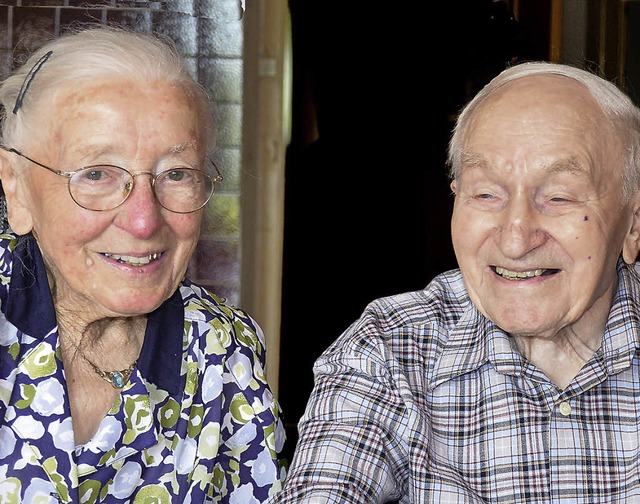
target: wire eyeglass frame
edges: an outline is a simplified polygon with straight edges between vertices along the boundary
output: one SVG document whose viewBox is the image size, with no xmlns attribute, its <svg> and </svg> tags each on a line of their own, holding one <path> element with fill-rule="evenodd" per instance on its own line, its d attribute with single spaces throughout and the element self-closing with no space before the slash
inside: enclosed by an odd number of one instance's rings
<svg viewBox="0 0 640 504">
<path fill-rule="evenodd" d="M 17 149 L 0 145 L 3 150 L 13 153 L 57 175 L 64 177 L 68 179 L 68 191 L 73 201 L 82 208 L 92 211 L 109 211 L 117 208 L 125 202 L 133 190 L 135 183 L 135 177 L 142 175 L 151 175 L 151 184 L 154 195 L 159 204 L 167 210 L 174 213 L 185 214 L 196 212 L 205 206 L 211 198 L 215 190 L 215 184 L 222 181 L 223 177 L 214 161 L 210 159 L 209 161 L 213 166 L 216 172 L 213 176 L 203 171 L 198 169 L 179 166 L 170 168 L 157 174 L 150 172 L 138 172 L 134 174 L 119 166 L 115 165 L 105 164 L 84 166 L 74 171 L 65 172 L 52 168 L 37 161 L 25 155 Z M 81 203 L 77 200 L 72 191 L 71 182 L 74 175 L 91 169 L 102 167 L 119 170 L 118 171 L 129 176 L 131 180 L 125 183 L 123 189 L 124 196 L 122 197 L 120 202 L 113 206 L 106 208 L 92 208 Z M 156 189 L 156 181 L 168 175 L 176 170 L 187 171 L 196 173 L 204 178 L 208 194 L 202 203 L 194 209 L 178 211 L 165 206 Z"/>
</svg>

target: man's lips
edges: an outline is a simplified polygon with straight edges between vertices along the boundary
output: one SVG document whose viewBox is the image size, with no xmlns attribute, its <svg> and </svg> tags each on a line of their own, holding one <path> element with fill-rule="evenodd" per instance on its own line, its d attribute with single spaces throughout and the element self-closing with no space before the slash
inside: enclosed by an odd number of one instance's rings
<svg viewBox="0 0 640 504">
<path fill-rule="evenodd" d="M 138 257 L 118 254 L 104 253 L 102 254 L 106 257 L 112 259 L 122 264 L 128 264 L 134 266 L 141 266 L 146 265 L 152 262 L 157 260 L 161 257 L 162 253 L 153 253 L 146 256 Z"/>
<path fill-rule="evenodd" d="M 531 278 L 555 274 L 561 270 L 552 268 L 538 268 L 529 270 L 519 271 L 509 270 L 499 266 L 492 266 L 491 268 L 495 273 L 503 278 L 510 280 L 526 280 Z"/>
</svg>

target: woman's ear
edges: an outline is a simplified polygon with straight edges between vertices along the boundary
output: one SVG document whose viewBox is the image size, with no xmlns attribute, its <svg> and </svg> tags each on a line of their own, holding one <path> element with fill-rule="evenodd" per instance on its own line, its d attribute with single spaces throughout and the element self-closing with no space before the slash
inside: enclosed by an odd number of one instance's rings
<svg viewBox="0 0 640 504">
<path fill-rule="evenodd" d="M 627 264 L 631 264 L 637 260 L 640 249 L 640 191 L 637 191 L 631 201 L 631 212 L 632 210 L 630 227 L 623 243 L 622 256 L 624 260 Z"/>
<path fill-rule="evenodd" d="M 25 192 L 24 181 L 16 172 L 17 167 L 14 165 L 13 154 L 7 151 L 0 149 L 0 180 L 6 201 L 7 207 L 9 225 L 14 232 L 21 235 L 29 233 L 33 227 L 33 219 Z"/>
</svg>

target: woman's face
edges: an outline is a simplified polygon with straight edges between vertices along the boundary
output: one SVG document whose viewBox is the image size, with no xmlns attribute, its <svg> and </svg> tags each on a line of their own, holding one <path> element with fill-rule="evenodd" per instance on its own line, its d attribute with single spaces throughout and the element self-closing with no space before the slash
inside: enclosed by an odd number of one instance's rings
<svg viewBox="0 0 640 504">
<path fill-rule="evenodd" d="M 174 292 L 183 277 L 198 240 L 203 210 L 188 214 L 175 214 L 161 207 L 153 193 L 150 175 L 135 176 L 135 185 L 128 199 L 118 208 L 107 211 L 91 211 L 80 207 L 70 197 L 67 178 L 54 174 L 31 163 L 23 165 L 19 184 L 23 189 L 9 204 L 25 205 L 20 211 L 10 211 L 11 227 L 22 235 L 33 229 L 53 281 L 56 306 L 92 318 L 139 315 L 153 311 Z M 86 165 L 107 164 L 118 165 L 132 173 L 143 172 L 156 173 L 177 166 L 201 168 L 205 154 L 205 134 L 198 112 L 181 88 L 160 82 L 139 84 L 128 81 L 101 81 L 76 88 L 69 87 L 57 95 L 41 124 L 41 143 L 31 141 L 23 150 L 24 154 L 41 163 L 62 171 L 74 171 Z"/>
</svg>

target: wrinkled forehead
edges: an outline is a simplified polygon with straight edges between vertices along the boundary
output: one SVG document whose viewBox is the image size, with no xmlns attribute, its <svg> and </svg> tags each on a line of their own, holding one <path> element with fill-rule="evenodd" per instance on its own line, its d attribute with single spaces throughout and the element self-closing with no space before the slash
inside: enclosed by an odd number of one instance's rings
<svg viewBox="0 0 640 504">
<path fill-rule="evenodd" d="M 465 148 L 476 141 L 479 135 L 484 135 L 487 139 L 500 138 L 510 139 L 515 142 L 525 142 L 544 141 L 552 143 L 556 137 L 558 141 L 585 140 L 594 143 L 594 148 L 602 148 L 603 141 L 610 142 L 615 135 L 613 126 L 595 99 L 584 85 L 571 78 L 555 75 L 533 75 L 519 78 L 504 84 L 485 97 L 477 106 L 469 118 L 467 133 L 464 144 Z"/>
<path fill-rule="evenodd" d="M 488 156 L 496 160 L 513 163 L 521 160 L 542 165 L 551 165 L 562 159 L 576 159 L 595 169 L 605 165 L 609 171 L 613 165 L 623 167 L 622 140 L 618 131 L 604 113 L 596 100 L 582 84 L 570 78 L 553 75 L 537 75 L 520 78 L 505 84 L 486 97 L 477 107 L 470 118 L 467 131 L 462 145 L 461 160 L 478 159 Z"/>
<path fill-rule="evenodd" d="M 159 81 L 142 84 L 128 80 L 105 80 L 83 82 L 76 85 L 64 84 L 38 106 L 38 118 L 31 123 L 30 130 L 37 130 L 39 142 L 64 142 L 71 134 L 76 138 L 101 136 L 105 139 L 112 138 L 125 139 L 129 134 L 133 142 L 151 142 L 169 134 L 176 138 L 176 146 L 197 144 L 199 148 L 206 149 L 207 139 L 205 114 L 198 102 L 192 98 L 182 85 Z"/>
<path fill-rule="evenodd" d="M 192 95 L 184 84 L 159 80 L 143 82 L 126 78 L 115 79 L 106 77 L 96 80 L 88 80 L 77 82 L 64 82 L 42 101 L 41 106 L 46 110 L 49 104 L 49 112 L 53 114 L 59 114 L 72 105 L 79 111 L 85 108 L 92 107 L 97 103 L 102 102 L 116 103 L 120 101 L 138 107 L 147 107 L 151 110 L 161 109 L 167 106 L 178 105 L 185 108 L 191 113 L 198 111 L 202 104 L 192 99 Z M 144 100 L 149 97 L 162 100 L 153 103 Z"/>
</svg>

